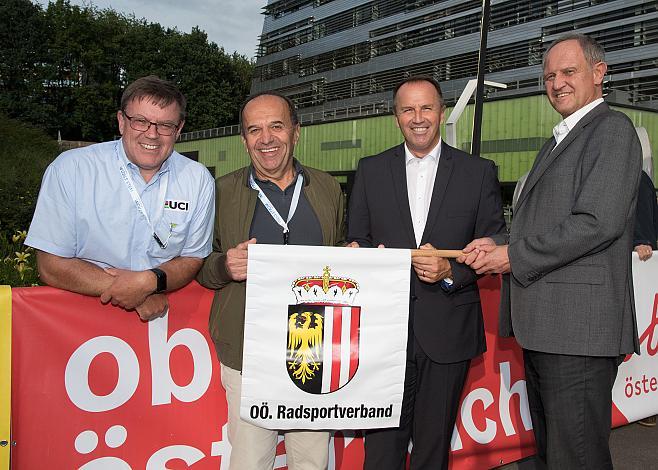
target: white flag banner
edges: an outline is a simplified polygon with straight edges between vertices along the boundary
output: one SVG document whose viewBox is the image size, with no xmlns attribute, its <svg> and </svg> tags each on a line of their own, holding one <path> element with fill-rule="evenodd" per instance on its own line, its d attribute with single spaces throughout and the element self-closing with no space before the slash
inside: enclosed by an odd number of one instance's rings
<svg viewBox="0 0 658 470">
<path fill-rule="evenodd" d="M 267 245 L 249 245 L 242 381 L 241 418 L 268 429 L 360 429 L 398 426 L 403 393 L 408 327 L 410 273 L 410 250 Z"/>
<path fill-rule="evenodd" d="M 658 352 L 658 285 L 656 281 L 658 277 L 658 252 L 654 251 L 652 257 L 646 261 L 640 261 L 637 253 L 633 253 L 632 265 L 636 314 L 641 354 L 627 357 L 625 362 L 620 365 L 613 389 L 613 403 L 630 422 L 658 414 L 658 363 L 656 356 Z"/>
</svg>

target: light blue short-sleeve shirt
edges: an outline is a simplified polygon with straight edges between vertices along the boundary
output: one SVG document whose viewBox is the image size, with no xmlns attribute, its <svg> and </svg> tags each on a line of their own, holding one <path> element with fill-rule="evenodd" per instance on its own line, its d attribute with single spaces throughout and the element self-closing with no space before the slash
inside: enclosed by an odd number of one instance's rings
<svg viewBox="0 0 658 470">
<path fill-rule="evenodd" d="M 33 219 L 25 243 L 37 249 L 65 258 L 80 258 L 102 267 L 112 267 L 137 271 L 155 267 L 178 256 L 204 258 L 211 252 L 214 209 L 214 181 L 206 167 L 174 151 L 151 181 L 145 182 L 136 166 L 127 159 L 121 139 L 64 152 L 51 163 L 44 175 Z M 126 166 L 147 213 L 158 233 L 168 233 L 169 237 L 164 248 L 155 240 L 150 224 L 138 209 L 119 170 L 119 159 Z M 153 220 L 160 204 L 165 205 L 160 220 Z M 163 202 L 160 184 L 167 184 Z"/>
</svg>

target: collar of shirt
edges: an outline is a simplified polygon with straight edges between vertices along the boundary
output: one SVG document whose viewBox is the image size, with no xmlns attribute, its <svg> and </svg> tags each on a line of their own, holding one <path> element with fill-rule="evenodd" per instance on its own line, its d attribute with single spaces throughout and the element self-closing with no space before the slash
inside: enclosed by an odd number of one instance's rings
<svg viewBox="0 0 658 470">
<path fill-rule="evenodd" d="M 428 159 L 438 166 L 438 162 L 440 158 L 442 140 L 440 136 L 437 144 L 428 154 L 421 158 L 415 156 L 409 149 L 405 141 L 404 145 L 405 153 L 405 162 L 407 166 L 412 162 L 416 161 L 420 161 Z"/>
<path fill-rule="evenodd" d="M 146 187 L 156 182 L 163 173 L 170 171 L 171 167 L 170 160 L 171 155 L 163 162 L 160 169 L 154 178 L 153 178 L 146 184 L 139 170 L 139 167 L 129 160 L 126 154 L 122 139 L 121 139 L 118 146 L 119 150 L 119 156 L 123 163 L 130 171 L 133 179 L 134 184 L 140 187 Z"/>
<path fill-rule="evenodd" d="M 561 121 L 553 128 L 553 132 L 556 142 L 556 147 L 562 141 L 583 117 L 595 107 L 604 102 L 603 98 L 599 98 L 584 106 Z"/>
</svg>

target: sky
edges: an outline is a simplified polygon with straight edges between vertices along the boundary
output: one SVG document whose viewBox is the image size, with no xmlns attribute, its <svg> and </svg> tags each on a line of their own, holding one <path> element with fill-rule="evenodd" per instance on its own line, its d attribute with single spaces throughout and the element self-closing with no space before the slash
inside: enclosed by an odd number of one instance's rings
<svg viewBox="0 0 658 470">
<path fill-rule="evenodd" d="M 264 17 L 261 13 L 262 7 L 267 4 L 267 0 L 70 0 L 71 4 L 82 6 L 92 4 L 100 9 L 110 8 L 125 14 L 134 13 L 137 18 L 144 18 L 150 22 L 159 23 L 165 27 L 176 27 L 179 31 L 189 33 L 193 27 L 197 26 L 208 34 L 209 40 L 218 44 L 229 54 L 235 51 L 253 59 L 258 43 L 258 37 L 262 31 Z M 33 0 L 33 2 L 46 6 L 49 0 Z"/>
</svg>

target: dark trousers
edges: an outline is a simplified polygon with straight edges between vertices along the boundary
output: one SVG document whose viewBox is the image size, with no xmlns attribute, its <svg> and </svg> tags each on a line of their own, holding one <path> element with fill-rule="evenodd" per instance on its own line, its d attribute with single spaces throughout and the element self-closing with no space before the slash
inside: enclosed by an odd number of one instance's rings
<svg viewBox="0 0 658 470">
<path fill-rule="evenodd" d="M 545 468 L 563 470 L 578 470 L 587 469 L 604 470 L 613 468 L 609 448 L 609 440 L 611 424 L 612 390 L 621 358 L 562 355 L 524 350 L 525 371 L 529 405 L 537 449 L 537 459 Z"/>
<path fill-rule="evenodd" d="M 408 349 L 403 399 L 401 412 L 400 427 L 367 431 L 365 437 L 365 470 L 404 470 L 410 438 L 413 442 L 413 449 L 411 455 L 411 470 L 422 469 L 426 470 L 447 469 L 451 438 L 458 410 L 460 397 L 470 365 L 470 360 L 446 364 L 434 363 L 423 351 L 413 335 L 408 338 L 411 344 Z"/>
</svg>

